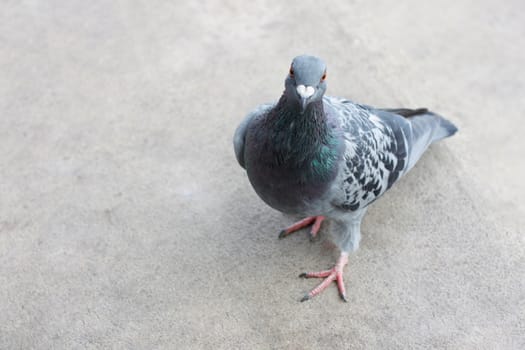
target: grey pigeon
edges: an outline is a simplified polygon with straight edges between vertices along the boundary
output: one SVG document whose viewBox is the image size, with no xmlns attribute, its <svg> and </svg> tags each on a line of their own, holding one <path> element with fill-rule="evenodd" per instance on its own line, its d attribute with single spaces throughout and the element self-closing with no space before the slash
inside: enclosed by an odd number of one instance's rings
<svg viewBox="0 0 525 350">
<path fill-rule="evenodd" d="M 458 130 L 453 124 L 442 117 L 425 109 L 381 109 L 355 103 L 347 99 L 325 96 L 326 87 L 326 65 L 320 58 L 304 55 L 294 58 L 285 81 L 285 90 L 277 103 L 261 105 L 245 117 L 234 134 L 234 150 L 239 164 L 246 169 L 251 184 L 261 199 L 273 208 L 285 213 L 300 215 L 306 218 L 282 231 L 279 236 L 281 238 L 301 228 L 312 225 L 311 236 L 315 237 L 324 219 L 331 220 L 334 240 L 342 253 L 332 270 L 300 274 L 306 278 L 324 278 L 322 283 L 305 295 L 301 301 L 307 300 L 322 292 L 331 282 L 336 281 L 342 300 L 347 301 L 343 279 L 343 269 L 348 261 L 348 254 L 359 247 L 361 221 L 369 205 L 382 195 L 398 180 L 411 169 L 429 146 L 434 142 L 454 134 Z"/>
</svg>

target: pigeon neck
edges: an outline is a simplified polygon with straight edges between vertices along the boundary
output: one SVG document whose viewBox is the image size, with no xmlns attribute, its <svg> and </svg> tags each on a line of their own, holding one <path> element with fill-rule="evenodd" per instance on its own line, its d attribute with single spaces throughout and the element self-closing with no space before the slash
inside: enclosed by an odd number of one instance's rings
<svg viewBox="0 0 525 350">
<path fill-rule="evenodd" d="M 325 113 L 322 100 L 311 103 L 301 115 L 298 104 L 287 101 L 286 95 L 283 95 L 275 108 L 273 132 L 273 140 L 275 153 L 277 157 L 276 161 L 287 168 L 300 170 L 300 176 L 303 181 L 318 180 L 324 181 L 332 177 L 335 173 L 335 169 L 339 155 L 338 139 L 335 134 L 333 128 L 329 127 L 326 113 Z"/>
</svg>

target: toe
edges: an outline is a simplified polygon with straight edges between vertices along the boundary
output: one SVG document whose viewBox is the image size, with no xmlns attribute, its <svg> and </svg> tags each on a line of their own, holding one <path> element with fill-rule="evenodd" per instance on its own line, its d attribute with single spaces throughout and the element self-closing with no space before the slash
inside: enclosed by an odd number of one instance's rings
<svg viewBox="0 0 525 350">
<path fill-rule="evenodd" d="M 311 243 L 312 241 L 312 243 L 320 240 L 320 238 L 318 234 L 313 232 L 310 232 L 310 236 L 309 239 Z"/>
</svg>

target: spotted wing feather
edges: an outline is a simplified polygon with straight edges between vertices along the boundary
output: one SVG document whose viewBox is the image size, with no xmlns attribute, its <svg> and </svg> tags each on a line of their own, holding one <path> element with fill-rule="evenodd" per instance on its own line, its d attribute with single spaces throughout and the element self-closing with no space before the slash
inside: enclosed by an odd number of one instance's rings
<svg viewBox="0 0 525 350">
<path fill-rule="evenodd" d="M 353 103 L 349 100 L 327 97 L 325 101 L 331 111 L 339 116 L 344 140 L 346 147 L 340 170 L 339 182 L 334 185 L 339 186 L 338 194 L 331 204 L 341 209 L 355 211 L 366 206 L 384 193 L 404 173 L 408 163 L 407 136 L 410 132 L 410 125 L 408 121 L 396 114 Z"/>
</svg>

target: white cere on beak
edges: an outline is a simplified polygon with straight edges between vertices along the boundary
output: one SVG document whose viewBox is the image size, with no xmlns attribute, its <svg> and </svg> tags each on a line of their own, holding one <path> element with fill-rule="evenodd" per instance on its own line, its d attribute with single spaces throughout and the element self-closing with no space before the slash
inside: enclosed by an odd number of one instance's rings
<svg viewBox="0 0 525 350">
<path fill-rule="evenodd" d="M 315 91 L 314 87 L 310 86 L 298 85 L 296 89 L 298 94 L 303 98 L 308 98 L 313 95 Z"/>
</svg>

